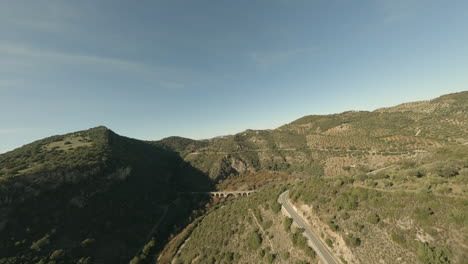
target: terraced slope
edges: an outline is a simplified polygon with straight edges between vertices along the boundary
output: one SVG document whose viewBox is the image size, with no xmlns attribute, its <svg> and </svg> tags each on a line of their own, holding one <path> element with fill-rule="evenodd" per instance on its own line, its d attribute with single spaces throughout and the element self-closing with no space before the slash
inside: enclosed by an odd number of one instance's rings
<svg viewBox="0 0 468 264">
<path fill-rule="evenodd" d="M 254 174 L 260 171 L 270 171 L 319 173 L 329 176 L 348 174 L 350 168 L 362 165 L 374 168 L 382 167 L 387 163 L 416 155 L 441 146 L 468 143 L 468 91 L 444 96 L 428 101 L 409 103 L 389 108 L 379 109 L 372 112 L 361 111 L 357 112 L 353 111 L 330 115 L 317 115 L 307 116 L 273 130 L 247 130 L 235 135 L 216 138 L 205 141 L 191 141 L 185 145 L 178 142 L 182 141 L 173 138 L 155 142 L 180 153 L 185 160 L 206 173 L 213 179 L 220 181 L 232 175 L 247 174 Z"/>
<path fill-rule="evenodd" d="M 285 214 L 281 214 L 276 200 L 285 189 L 289 189 L 291 201 L 302 217 L 341 263 L 382 263 L 463 264 L 468 262 L 468 180 L 468 146 L 460 145 L 436 149 L 417 157 L 395 162 L 393 166 L 375 173 L 366 173 L 355 170 L 348 176 L 329 178 L 314 177 L 304 180 L 295 180 L 267 184 L 258 190 L 254 195 L 226 203 L 199 221 L 173 259 L 175 263 L 318 263 L 319 259 L 303 239 L 302 232 Z"/>
<path fill-rule="evenodd" d="M 344 258 L 349 262 L 366 263 L 391 263 L 396 259 L 401 263 L 466 263 L 468 259 L 468 171 L 468 146 L 461 145 L 440 148 L 418 157 L 400 161 L 389 168 L 374 174 L 356 173 L 351 176 L 327 180 L 309 180 L 291 189 L 291 196 L 295 203 L 319 230 L 332 241 L 335 248 L 343 253 Z"/>
</svg>

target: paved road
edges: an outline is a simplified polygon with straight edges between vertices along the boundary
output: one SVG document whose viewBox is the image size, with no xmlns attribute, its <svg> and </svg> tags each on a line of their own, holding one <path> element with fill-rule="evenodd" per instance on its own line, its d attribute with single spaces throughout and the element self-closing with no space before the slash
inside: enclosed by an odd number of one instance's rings
<svg viewBox="0 0 468 264">
<path fill-rule="evenodd" d="M 279 201 L 295 222 L 299 227 L 304 229 L 304 233 L 311 243 L 313 248 L 321 259 L 323 263 L 328 264 L 337 264 L 341 263 L 337 260 L 335 258 L 321 241 L 313 232 L 310 227 L 306 222 L 294 209 L 288 200 L 289 190 L 282 193 L 279 197 Z"/>
</svg>

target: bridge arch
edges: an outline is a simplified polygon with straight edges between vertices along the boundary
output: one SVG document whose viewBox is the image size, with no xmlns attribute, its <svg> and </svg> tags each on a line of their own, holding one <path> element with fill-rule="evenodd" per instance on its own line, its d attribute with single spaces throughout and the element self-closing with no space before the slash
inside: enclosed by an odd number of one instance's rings
<svg viewBox="0 0 468 264">
<path fill-rule="evenodd" d="M 226 198 L 230 196 L 236 197 L 242 197 L 249 196 L 252 192 L 253 194 L 254 190 L 251 190 L 247 191 L 233 191 L 215 192 L 206 192 L 209 194 L 213 197 L 219 198 L 222 197 Z"/>
</svg>

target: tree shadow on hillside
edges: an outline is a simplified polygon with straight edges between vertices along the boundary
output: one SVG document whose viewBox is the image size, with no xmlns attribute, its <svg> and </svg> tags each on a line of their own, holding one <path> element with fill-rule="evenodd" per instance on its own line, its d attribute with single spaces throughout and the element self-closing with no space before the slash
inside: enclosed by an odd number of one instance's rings
<svg viewBox="0 0 468 264">
<path fill-rule="evenodd" d="M 64 250 L 63 262 L 75 263 L 80 259 L 90 257 L 93 263 L 127 263 L 152 236 L 156 239 L 156 246 L 151 252 L 161 249 L 172 234 L 189 222 L 189 217 L 194 210 L 203 209 L 210 196 L 189 196 L 190 192 L 208 191 L 213 189 L 213 184 L 208 176 L 185 161 L 175 152 L 139 141 L 111 134 L 109 145 L 110 158 L 100 173 L 79 183 L 65 183 L 55 189 L 45 190 L 35 197 L 9 207 L 10 212 L 6 226 L 0 233 L 0 255 L 24 262 L 46 259 L 54 250 Z M 122 176 L 115 172 L 126 168 L 132 172 L 123 181 L 112 178 Z M 33 249 L 31 245 L 45 237 L 44 241 L 38 249 Z M 155 263 L 149 257 L 147 263 Z"/>
</svg>

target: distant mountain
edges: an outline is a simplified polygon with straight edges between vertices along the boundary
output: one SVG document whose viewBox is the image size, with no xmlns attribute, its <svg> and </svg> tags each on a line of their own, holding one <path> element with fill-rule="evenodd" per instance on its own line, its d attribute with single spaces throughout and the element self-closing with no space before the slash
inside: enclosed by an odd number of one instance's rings
<svg viewBox="0 0 468 264">
<path fill-rule="evenodd" d="M 414 263 L 429 264 L 468 263 L 468 118 L 468 92 L 442 96 L 433 100 L 404 104 L 371 112 L 353 111 L 330 115 L 307 116 L 274 130 L 254 131 L 250 130 L 231 136 L 210 140 L 209 145 L 185 152 L 184 159 L 222 182 L 219 187 L 255 186 L 265 175 L 275 182 L 266 181 L 253 195 L 227 203 L 184 230 L 182 239 L 176 236 L 162 252 L 162 259 L 169 259 L 174 263 L 318 263 L 320 257 L 303 237 L 304 229 L 298 228 L 288 216 L 281 213 L 277 202 L 279 194 L 288 189 L 292 203 L 333 255 L 343 263 Z M 279 177 L 284 174 L 294 174 L 301 171 L 308 177 L 298 176 L 289 181 Z M 176 244 L 179 250 L 175 254 L 171 250 Z"/>
<path fill-rule="evenodd" d="M 376 109 L 376 111 L 381 112 L 404 112 L 406 111 L 422 113 L 434 113 L 439 114 L 458 113 L 461 111 L 466 111 L 466 106 L 468 99 L 468 92 L 464 91 L 466 92 L 462 92 L 444 95 L 434 99 L 425 101 L 413 102 L 401 104 L 393 107 Z"/>
<path fill-rule="evenodd" d="M 264 171 L 282 171 L 286 172 L 299 171 L 322 174 L 326 176 L 333 176 L 350 173 L 350 168 L 361 166 L 376 168 L 388 163 L 437 147 L 449 144 L 462 144 L 468 142 L 468 92 L 447 95 L 428 101 L 403 104 L 395 107 L 378 109 L 372 112 L 364 111 L 349 111 L 338 114 L 306 116 L 273 130 L 249 130 L 233 135 L 201 142 L 192 141 L 188 145 L 181 144 L 187 139 L 170 138 L 170 140 L 162 140 L 169 149 L 179 152 L 186 161 L 218 181 L 234 175 Z"/>
</svg>

